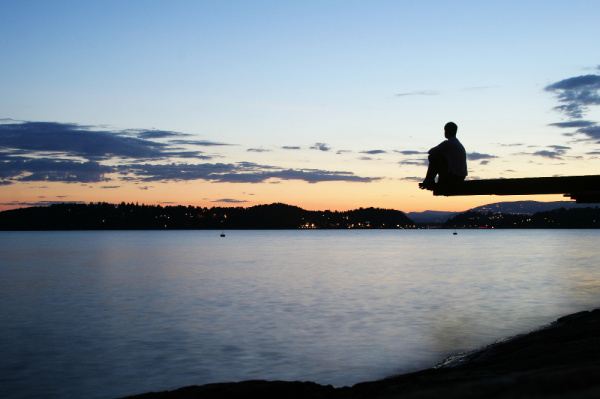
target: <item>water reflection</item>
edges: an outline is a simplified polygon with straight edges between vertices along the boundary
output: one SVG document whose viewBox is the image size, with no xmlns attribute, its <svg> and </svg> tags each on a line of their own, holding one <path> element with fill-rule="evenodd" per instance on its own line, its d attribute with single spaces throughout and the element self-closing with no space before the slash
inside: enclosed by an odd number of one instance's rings
<svg viewBox="0 0 600 399">
<path fill-rule="evenodd" d="M 497 339 L 533 328 L 564 314 L 596 306 L 600 285 L 598 231 L 472 231 L 466 230 L 454 237 L 446 231 L 297 231 L 229 232 L 225 241 L 212 232 L 97 232 L 1 233 L 0 245 L 3 261 L 0 267 L 0 323 L 3 327 L 0 366 L 6 397 L 41 396 L 50 397 L 114 397 L 146 391 L 171 389 L 186 385 L 261 378 L 268 379 L 309 380 L 340 386 L 431 366 L 454 352 L 472 349 Z"/>
</svg>

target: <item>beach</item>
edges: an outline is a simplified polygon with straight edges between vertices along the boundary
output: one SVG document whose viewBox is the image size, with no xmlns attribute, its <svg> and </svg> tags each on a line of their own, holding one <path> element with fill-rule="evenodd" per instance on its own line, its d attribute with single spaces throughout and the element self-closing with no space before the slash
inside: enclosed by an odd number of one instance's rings
<svg viewBox="0 0 600 399">
<path fill-rule="evenodd" d="M 597 374 L 600 367 L 600 308 L 564 316 L 536 330 L 495 342 L 470 353 L 458 354 L 429 369 L 391 377 L 377 381 L 359 383 L 351 387 L 336 388 L 309 382 L 264 381 L 260 380 L 192 386 L 171 391 L 147 393 L 128 397 L 125 399 L 170 399 L 259 397 L 266 398 L 493 398 L 600 398 L 600 379 Z"/>
</svg>

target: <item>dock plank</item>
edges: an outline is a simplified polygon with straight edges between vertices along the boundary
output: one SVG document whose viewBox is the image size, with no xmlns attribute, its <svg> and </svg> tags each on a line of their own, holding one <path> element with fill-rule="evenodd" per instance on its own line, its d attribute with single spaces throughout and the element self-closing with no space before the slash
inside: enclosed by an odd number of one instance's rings
<svg viewBox="0 0 600 399">
<path fill-rule="evenodd" d="M 495 179 L 467 180 L 461 183 L 450 185 L 444 185 L 436 184 L 432 187 L 427 189 L 433 191 L 434 196 L 461 196 L 484 195 L 527 195 L 550 194 L 562 194 L 580 203 L 600 203 L 600 175 L 585 175 L 581 176 L 538 177 L 507 179 Z"/>
</svg>

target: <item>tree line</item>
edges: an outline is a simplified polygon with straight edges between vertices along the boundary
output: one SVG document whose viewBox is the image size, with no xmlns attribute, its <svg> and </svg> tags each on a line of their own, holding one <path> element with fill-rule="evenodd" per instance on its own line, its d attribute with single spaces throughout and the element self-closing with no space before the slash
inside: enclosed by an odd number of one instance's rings
<svg viewBox="0 0 600 399">
<path fill-rule="evenodd" d="M 30 207 L 0 212 L 0 230 L 106 230 L 213 229 L 288 229 L 311 228 L 327 229 L 370 228 L 412 228 L 414 224 L 402 211 L 376 208 L 361 208 L 349 211 L 310 211 L 294 206 L 278 203 L 248 207 L 212 207 L 141 205 L 130 203 L 112 204 L 101 202 L 86 204 L 63 203 L 42 207 Z"/>
</svg>

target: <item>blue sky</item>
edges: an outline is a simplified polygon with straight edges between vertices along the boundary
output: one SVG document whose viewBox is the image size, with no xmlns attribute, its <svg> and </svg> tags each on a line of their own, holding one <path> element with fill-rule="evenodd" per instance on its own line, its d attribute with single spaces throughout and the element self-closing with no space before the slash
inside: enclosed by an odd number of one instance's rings
<svg viewBox="0 0 600 399">
<path fill-rule="evenodd" d="M 460 1 L 313 1 L 291 2 L 259 1 L 24 1 L 5 1 L 0 4 L 0 88 L 0 118 L 5 128 L 0 130 L 0 207 L 10 207 L 57 201 L 134 202 L 212 206 L 235 203 L 243 206 L 280 201 L 313 209 L 348 209 L 360 206 L 377 206 L 405 210 L 444 209 L 461 210 L 507 197 L 434 198 L 419 190 L 415 182 L 425 174 L 426 151 L 443 139 L 443 125 L 451 120 L 459 124 L 458 136 L 469 152 L 469 178 L 483 178 L 598 174 L 598 138 L 600 58 L 597 53 L 599 3 L 591 1 L 516 1 L 494 2 Z M 527 199 L 555 200 L 557 196 L 540 196 Z"/>
</svg>

